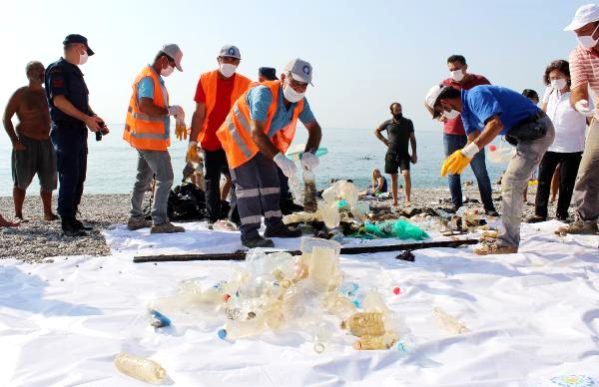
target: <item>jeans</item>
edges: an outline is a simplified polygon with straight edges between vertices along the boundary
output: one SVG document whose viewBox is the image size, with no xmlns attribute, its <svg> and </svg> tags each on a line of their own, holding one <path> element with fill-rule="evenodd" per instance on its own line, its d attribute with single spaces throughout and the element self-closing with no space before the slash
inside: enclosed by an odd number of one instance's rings
<svg viewBox="0 0 599 387">
<path fill-rule="evenodd" d="M 135 182 L 131 199 L 131 205 L 130 216 L 134 219 L 139 219 L 143 218 L 142 206 L 144 194 L 148 189 L 153 176 L 156 176 L 156 181 L 154 195 L 151 212 L 153 225 L 159 225 L 168 222 L 168 200 L 174 177 L 169 151 L 160 151 L 138 150 L 138 160 L 136 182 Z"/>
<path fill-rule="evenodd" d="M 545 116 L 539 120 L 547 127 L 547 131 L 544 137 L 530 141 L 519 141 L 516 147 L 516 154 L 509 164 L 502 179 L 502 202 L 503 206 L 501 219 L 503 227 L 499 234 L 497 242 L 498 246 L 505 246 L 518 248 L 520 240 L 520 227 L 522 215 L 523 197 L 523 193 L 533 171 L 540 162 L 548 147 L 553 143 L 554 137 L 554 128 L 549 117 Z"/>
<path fill-rule="evenodd" d="M 558 165 L 561 165 L 560 170 L 559 195 L 556 214 L 558 219 L 566 219 L 568 216 L 568 210 L 572 198 L 573 190 L 579 166 L 581 160 L 582 152 L 568 153 L 548 152 L 542 158 L 539 169 L 538 184 L 535 202 L 535 214 L 541 217 L 546 218 L 548 214 L 548 203 L 553 175 Z"/>
<path fill-rule="evenodd" d="M 84 124 L 78 125 L 70 124 L 66 125 L 52 122 L 51 138 L 56 154 L 58 176 L 60 182 L 57 201 L 58 205 L 57 211 L 61 218 L 75 218 L 81 199 L 86 178 L 87 160 L 88 149 L 87 144 L 87 129 Z"/>
<path fill-rule="evenodd" d="M 477 180 L 481 199 L 484 206 L 485 211 L 496 211 L 492 199 L 492 189 L 490 179 L 487 172 L 485 161 L 485 154 L 483 148 L 471 161 L 470 166 Z M 457 209 L 463 205 L 462 198 L 461 180 L 459 174 L 448 174 L 448 180 L 453 206 Z M 449 156 L 457 150 L 462 149 L 467 143 L 467 135 L 454 135 L 444 133 L 444 144 L 446 156 Z"/>
<path fill-rule="evenodd" d="M 596 224 L 599 218 L 599 122 L 594 117 L 590 126 L 578 173 L 578 180 L 574 188 L 574 202 L 576 207 L 578 218 L 586 224 Z"/>
</svg>

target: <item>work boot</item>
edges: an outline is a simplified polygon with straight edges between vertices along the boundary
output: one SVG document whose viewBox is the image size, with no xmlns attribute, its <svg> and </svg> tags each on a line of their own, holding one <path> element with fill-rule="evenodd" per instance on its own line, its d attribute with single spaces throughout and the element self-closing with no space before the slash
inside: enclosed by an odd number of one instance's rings
<svg viewBox="0 0 599 387">
<path fill-rule="evenodd" d="M 150 230 L 151 234 L 162 233 L 172 233 L 185 232 L 185 231 L 184 227 L 176 226 L 169 222 L 168 222 L 161 224 L 152 226 Z"/>
<path fill-rule="evenodd" d="M 274 247 L 274 242 L 270 239 L 263 238 L 262 236 L 258 235 L 257 236 L 253 238 L 247 239 L 242 238 L 242 244 L 247 247 L 250 248 L 267 248 Z"/>
<path fill-rule="evenodd" d="M 90 226 L 86 226 L 80 221 L 75 218 L 72 218 L 72 223 L 73 221 L 74 226 L 81 230 L 89 231 L 93 229 L 94 228 Z"/>
<path fill-rule="evenodd" d="M 536 214 L 526 218 L 525 222 L 528 223 L 534 223 L 543 222 L 547 220 L 546 217 L 544 217 Z"/>
<path fill-rule="evenodd" d="M 559 228 L 555 231 L 555 234 L 560 235 L 571 234 L 594 235 L 598 233 L 599 229 L 596 223 L 586 224 L 579 220 L 567 225 L 563 226 Z"/>
<path fill-rule="evenodd" d="M 518 248 L 507 246 L 500 246 L 493 242 L 491 243 L 485 244 L 475 249 L 474 251 L 476 255 L 481 255 L 481 256 L 485 255 L 506 254 L 510 254 L 517 253 Z"/>
<path fill-rule="evenodd" d="M 281 226 L 274 228 L 268 228 L 267 226 L 264 236 L 267 238 L 279 237 L 280 238 L 294 238 L 302 236 L 302 231 L 294 228 L 290 228 L 285 225 L 281 224 Z"/>
<path fill-rule="evenodd" d="M 61 223 L 63 232 L 65 236 L 74 237 L 88 236 L 87 235 L 87 233 L 82 229 L 78 227 L 74 221 L 74 218 L 66 218 L 66 217 L 61 219 Z"/>
<path fill-rule="evenodd" d="M 149 220 L 142 218 L 134 219 L 136 218 L 129 218 L 128 222 L 127 223 L 127 229 L 132 231 L 144 228 L 148 228 L 152 227 L 152 223 L 151 220 Z"/>
</svg>

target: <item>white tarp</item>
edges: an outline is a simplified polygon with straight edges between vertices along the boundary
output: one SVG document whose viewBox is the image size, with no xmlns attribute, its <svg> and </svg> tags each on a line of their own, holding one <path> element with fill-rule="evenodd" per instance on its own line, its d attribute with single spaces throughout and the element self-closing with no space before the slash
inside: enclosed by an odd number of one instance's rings
<svg viewBox="0 0 599 387">
<path fill-rule="evenodd" d="M 394 260 L 395 253 L 341 257 L 344 276 L 364 287 L 377 288 L 394 311 L 404 316 L 417 341 L 408 354 L 395 350 L 357 352 L 349 346 L 328 348 L 322 355 L 314 352 L 312 342 L 300 334 L 284 331 L 232 342 L 218 339 L 215 327 L 173 321 L 173 329 L 158 333 L 147 324 L 146 303 L 158 295 L 170 293 L 182 279 L 202 277 L 207 285 L 229 278 L 237 262 L 185 262 L 133 264 L 132 256 L 142 254 L 232 251 L 241 248 L 237 233 L 207 231 L 204 223 L 186 224 L 186 234 L 152 235 L 146 230 L 128 232 L 122 225 L 105 233 L 114 255 L 107 257 L 82 257 L 54 258 L 54 263 L 32 264 L 3 261 L 0 272 L 0 386 L 141 386 L 145 384 L 118 373 L 113 364 L 114 355 L 123 350 L 159 361 L 177 386 L 432 386 L 471 386 L 598 385 L 599 373 L 599 236 L 558 237 L 552 234 L 556 221 L 533 225 L 523 225 L 523 242 L 519 254 L 484 257 L 473 256 L 471 247 L 456 249 L 431 249 L 415 251 L 416 262 Z M 471 331 L 458 336 L 439 329 L 430 312 L 436 305 L 463 321 Z M 297 248 L 300 240 L 276 241 L 280 247 Z M 561 384 L 567 375 L 577 375 L 577 384 Z M 401 295 L 392 294 L 393 287 L 401 287 Z"/>
</svg>

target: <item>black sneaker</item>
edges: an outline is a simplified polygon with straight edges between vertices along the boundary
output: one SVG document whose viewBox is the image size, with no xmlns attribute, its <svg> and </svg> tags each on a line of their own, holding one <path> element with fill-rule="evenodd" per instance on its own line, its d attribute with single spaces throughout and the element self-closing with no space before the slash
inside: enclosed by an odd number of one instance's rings
<svg viewBox="0 0 599 387">
<path fill-rule="evenodd" d="M 65 236 L 74 237 L 88 236 L 87 235 L 87 233 L 76 225 L 73 218 L 62 218 L 61 223 L 62 221 L 62 229 Z"/>
<path fill-rule="evenodd" d="M 294 238 L 302 236 L 302 230 L 294 228 L 290 228 L 284 225 L 282 225 L 274 229 L 268 227 L 263 235 L 267 238 L 277 237 L 282 238 Z"/>
<path fill-rule="evenodd" d="M 86 226 L 80 221 L 75 218 L 73 218 L 72 221 L 74 226 L 81 230 L 85 230 L 88 231 L 93 230 L 93 227 L 87 226 Z"/>
<path fill-rule="evenodd" d="M 526 218 L 525 222 L 528 223 L 535 223 L 542 222 L 546 221 L 546 217 L 545 217 L 538 215 L 534 215 L 527 218 Z"/>
<path fill-rule="evenodd" d="M 244 240 L 242 237 L 242 244 L 247 247 L 250 248 L 267 248 L 274 247 L 274 243 L 272 240 L 264 238 L 259 235 L 255 237 L 250 239 Z"/>
</svg>

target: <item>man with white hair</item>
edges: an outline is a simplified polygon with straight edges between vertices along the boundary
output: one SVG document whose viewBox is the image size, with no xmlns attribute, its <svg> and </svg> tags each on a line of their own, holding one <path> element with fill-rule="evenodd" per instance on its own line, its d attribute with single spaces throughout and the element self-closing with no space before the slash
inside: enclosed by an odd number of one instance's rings
<svg viewBox="0 0 599 387">
<path fill-rule="evenodd" d="M 315 118 L 305 97 L 305 93 L 312 80 L 312 65 L 301 59 L 294 59 L 286 66 L 280 80 L 255 83 L 236 101 L 217 133 L 226 155 L 235 189 L 240 220 L 241 241 L 247 248 L 275 246 L 271 240 L 258 235 L 263 213 L 266 226 L 265 237 L 279 237 L 288 238 L 301 236 L 301 231 L 287 228 L 283 223 L 279 201 L 280 197 L 280 185 L 277 169 L 277 165 L 289 179 L 294 177 L 297 171 L 295 163 L 284 155 L 294 138 L 297 121 L 301 121 L 308 130 L 309 135 L 305 150 L 301 157 L 302 168 L 310 170 L 318 166 L 319 161 L 315 153 L 319 146 L 321 138 L 321 128 Z"/>
<path fill-rule="evenodd" d="M 520 226 L 522 214 L 523 198 L 522 194 L 531 174 L 554 139 L 554 128 L 549 117 L 527 98 L 512 90 L 503 87 L 486 85 L 477 86 L 469 90 L 459 90 L 449 86 L 436 85 L 431 88 L 426 96 L 425 102 L 435 118 L 441 115 L 450 120 L 461 116 L 468 139 L 467 145 L 451 154 L 444 163 L 441 172 L 442 177 L 449 173 L 461 174 L 478 152 L 498 135 L 505 135 L 507 140 L 517 146 L 517 154 L 510 162 L 502 180 L 502 221 L 503 227 L 496 242 L 481 247 L 475 250 L 478 255 L 517 253 L 520 240 Z"/>
<path fill-rule="evenodd" d="M 579 42 L 578 46 L 572 51 L 569 58 L 571 78 L 571 93 L 570 102 L 579 113 L 592 118 L 578 172 L 578 179 L 574 189 L 574 201 L 578 219 L 574 222 L 558 229 L 555 233 L 588 234 L 596 234 L 598 230 L 597 222 L 599 218 L 599 113 L 589 105 L 589 97 L 588 88 L 592 91 L 595 103 L 599 97 L 599 6 L 592 4 L 579 7 L 572 21 L 564 30 L 569 31 L 574 31 Z"/>
</svg>

